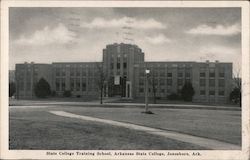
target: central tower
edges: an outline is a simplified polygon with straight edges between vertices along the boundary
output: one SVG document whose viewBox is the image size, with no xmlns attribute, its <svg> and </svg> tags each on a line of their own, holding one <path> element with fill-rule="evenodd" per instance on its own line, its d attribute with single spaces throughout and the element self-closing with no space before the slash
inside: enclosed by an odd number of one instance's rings
<svg viewBox="0 0 250 160">
<path fill-rule="evenodd" d="M 107 90 L 108 96 L 117 96 L 126 97 L 128 98 L 132 97 L 132 93 L 134 73 L 134 65 L 144 61 L 144 54 L 140 48 L 136 45 L 120 43 L 121 44 L 113 43 L 115 44 L 107 45 L 105 49 L 103 49 L 103 61 L 105 73 L 107 75 L 108 79 L 107 86 Z"/>
</svg>

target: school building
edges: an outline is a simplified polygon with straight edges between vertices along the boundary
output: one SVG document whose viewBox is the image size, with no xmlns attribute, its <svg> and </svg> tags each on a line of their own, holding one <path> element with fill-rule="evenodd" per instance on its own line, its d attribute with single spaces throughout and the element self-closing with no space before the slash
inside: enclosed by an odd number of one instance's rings
<svg viewBox="0 0 250 160">
<path fill-rule="evenodd" d="M 103 50 L 103 58 L 102 62 L 55 62 L 51 64 L 24 63 L 20 64 L 16 64 L 15 74 L 15 78 L 17 86 L 17 96 L 20 98 L 31 98 L 35 97 L 34 91 L 34 87 L 40 78 L 44 78 L 50 84 L 51 90 L 55 92 L 57 96 L 63 96 L 64 91 L 71 91 L 72 97 L 85 97 L 92 96 L 96 97 L 100 96 L 100 89 L 99 85 L 102 81 L 104 86 L 103 95 L 106 97 L 120 96 L 126 98 L 136 98 L 145 96 L 145 82 L 146 76 L 145 71 L 146 69 L 150 71 L 148 78 L 148 94 L 151 98 L 153 95 L 153 88 L 154 86 L 156 98 L 157 97 L 166 99 L 169 94 L 180 94 L 181 89 L 186 82 L 191 82 L 195 92 L 193 99 L 194 102 L 225 103 L 229 101 L 229 96 L 232 89 L 232 63 L 226 63 L 217 61 L 213 62 L 188 62 L 182 61 L 172 62 L 165 62 L 161 61 L 155 62 L 144 61 L 144 54 L 141 48 L 136 45 L 120 43 L 120 44 L 115 43 L 106 46 Z"/>
</svg>

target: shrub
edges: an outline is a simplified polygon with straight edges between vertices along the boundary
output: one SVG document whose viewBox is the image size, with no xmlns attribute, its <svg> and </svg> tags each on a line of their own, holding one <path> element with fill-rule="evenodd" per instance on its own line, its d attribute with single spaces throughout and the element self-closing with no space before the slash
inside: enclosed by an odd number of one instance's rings
<svg viewBox="0 0 250 160">
<path fill-rule="evenodd" d="M 52 91 L 51 94 L 52 97 L 55 97 L 56 95 L 56 91 Z"/>
<path fill-rule="evenodd" d="M 43 78 L 41 78 L 35 86 L 34 92 L 35 90 L 35 95 L 39 98 L 45 98 L 51 94 L 50 86 L 48 82 Z"/>
<path fill-rule="evenodd" d="M 72 95 L 70 90 L 65 90 L 63 94 L 64 97 L 71 97 Z"/>
<path fill-rule="evenodd" d="M 14 82 L 10 82 L 12 83 L 9 83 L 9 97 L 12 97 L 16 91 L 16 86 Z"/>
<path fill-rule="evenodd" d="M 234 88 L 232 92 L 230 94 L 230 101 L 231 101 L 236 104 L 241 104 L 241 90 L 238 88 Z"/>
<path fill-rule="evenodd" d="M 195 92 L 191 83 L 188 82 L 187 84 L 186 82 L 182 88 L 181 92 L 181 96 L 184 101 L 192 101 L 193 96 Z"/>
<path fill-rule="evenodd" d="M 175 93 L 172 93 L 166 97 L 168 98 L 166 99 L 171 100 L 179 100 L 180 99 L 179 95 Z"/>
</svg>

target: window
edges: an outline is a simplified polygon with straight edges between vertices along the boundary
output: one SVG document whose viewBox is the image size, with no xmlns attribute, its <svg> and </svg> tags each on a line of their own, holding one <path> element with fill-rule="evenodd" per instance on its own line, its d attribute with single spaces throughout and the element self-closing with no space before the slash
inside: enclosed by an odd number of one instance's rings
<svg viewBox="0 0 250 160">
<path fill-rule="evenodd" d="M 89 75 L 90 76 L 94 76 L 94 69 L 93 68 L 89 68 L 88 76 Z"/>
<path fill-rule="evenodd" d="M 125 61 L 123 64 L 123 68 L 126 69 L 127 67 L 127 63 Z"/>
<path fill-rule="evenodd" d="M 112 62 L 110 65 L 111 69 L 113 69 L 114 68 L 114 64 Z"/>
<path fill-rule="evenodd" d="M 182 86 L 183 84 L 183 80 L 182 79 L 178 79 L 178 86 Z"/>
<path fill-rule="evenodd" d="M 26 84 L 27 86 L 26 85 L 27 89 L 26 87 L 27 91 L 30 91 L 31 89 L 31 83 L 29 82 Z"/>
<path fill-rule="evenodd" d="M 181 72 L 179 72 L 178 75 L 178 77 L 183 77 L 183 73 Z"/>
<path fill-rule="evenodd" d="M 224 91 L 219 91 L 219 96 L 224 96 L 225 92 L 224 94 Z"/>
<path fill-rule="evenodd" d="M 168 79 L 167 81 L 167 85 L 170 86 L 172 85 L 172 79 Z"/>
<path fill-rule="evenodd" d="M 24 82 L 22 81 L 19 82 L 19 87 L 22 92 L 24 89 Z"/>
<path fill-rule="evenodd" d="M 38 71 L 34 71 L 34 76 L 38 76 Z"/>
<path fill-rule="evenodd" d="M 86 74 L 86 68 L 83 68 L 82 71 L 82 76 L 84 76 L 85 78 Z"/>
<path fill-rule="evenodd" d="M 74 79 L 72 77 L 70 80 L 70 88 L 72 92 L 74 89 Z"/>
<path fill-rule="evenodd" d="M 209 73 L 209 77 L 215 77 L 215 73 L 214 69 L 212 70 L 210 70 Z"/>
<path fill-rule="evenodd" d="M 83 79 L 82 82 L 82 91 L 86 91 L 86 79 Z"/>
<path fill-rule="evenodd" d="M 225 74 L 225 68 L 224 67 L 220 67 L 219 70 L 219 76 L 220 78 L 224 78 Z"/>
<path fill-rule="evenodd" d="M 158 79 L 154 79 L 153 78 L 152 83 L 154 83 L 155 86 L 159 85 L 158 84 Z"/>
<path fill-rule="evenodd" d="M 62 71 L 62 76 L 65 76 L 66 74 L 65 68 L 63 68 Z"/>
<path fill-rule="evenodd" d="M 160 84 L 161 86 L 165 85 L 165 80 L 164 79 L 160 79 Z"/>
<path fill-rule="evenodd" d="M 91 78 L 89 78 L 88 81 L 87 85 L 88 91 L 92 91 L 92 87 Z"/>
<path fill-rule="evenodd" d="M 185 83 L 191 83 L 191 79 L 185 79 Z"/>
<path fill-rule="evenodd" d="M 120 63 L 117 63 L 117 69 L 120 69 Z"/>
<path fill-rule="evenodd" d="M 70 68 L 70 76 L 74 76 L 75 72 L 74 74 L 74 68 Z"/>
<path fill-rule="evenodd" d="M 144 85 L 144 79 L 139 79 L 139 85 Z"/>
<path fill-rule="evenodd" d="M 76 80 L 76 91 L 80 91 L 80 79 L 78 77 Z"/>
<path fill-rule="evenodd" d="M 225 86 L 225 82 L 224 79 L 219 79 L 219 87 L 224 87 Z"/>
<path fill-rule="evenodd" d="M 165 89 L 161 89 L 161 93 L 164 93 L 165 91 Z"/>
<path fill-rule="evenodd" d="M 167 77 L 172 77 L 172 73 L 167 73 Z"/>
<path fill-rule="evenodd" d="M 206 73 L 205 75 L 205 72 L 200 72 L 200 77 L 205 77 Z"/>
<path fill-rule="evenodd" d="M 157 92 L 157 88 L 155 88 L 152 90 L 156 93 Z"/>
<path fill-rule="evenodd" d="M 143 93 L 144 91 L 143 87 L 142 89 L 141 87 L 139 90 L 140 93 Z"/>
<path fill-rule="evenodd" d="M 60 76 L 60 69 L 58 68 L 56 68 L 56 76 Z"/>
<path fill-rule="evenodd" d="M 205 90 L 200 90 L 200 95 L 205 95 Z"/>
<path fill-rule="evenodd" d="M 56 79 L 56 91 L 59 91 L 60 89 L 60 81 L 57 77 Z"/>
<path fill-rule="evenodd" d="M 156 77 L 158 77 L 159 74 L 157 70 L 153 70 L 153 75 Z"/>
<path fill-rule="evenodd" d="M 160 72 L 160 76 L 162 77 L 166 76 L 165 75 L 164 69 L 161 69 Z"/>
<path fill-rule="evenodd" d="M 209 95 L 215 95 L 215 91 L 214 90 L 210 90 L 209 93 Z"/>
<path fill-rule="evenodd" d="M 206 86 L 206 80 L 204 79 L 200 79 L 200 86 Z"/>
<path fill-rule="evenodd" d="M 30 78 L 31 76 L 31 71 L 27 71 L 27 77 Z"/>
<path fill-rule="evenodd" d="M 80 76 L 80 68 L 77 68 L 76 71 L 76 76 Z"/>
<path fill-rule="evenodd" d="M 215 85 L 215 80 L 213 79 L 209 79 L 209 85 L 210 87 L 214 87 Z"/>
<path fill-rule="evenodd" d="M 144 70 L 141 69 L 140 72 L 140 76 L 144 76 L 145 72 L 144 74 Z"/>
<path fill-rule="evenodd" d="M 185 72 L 185 77 L 190 77 L 191 76 L 190 72 Z"/>
<path fill-rule="evenodd" d="M 224 78 L 225 77 L 225 73 L 224 72 L 220 72 L 219 75 L 220 78 Z"/>
<path fill-rule="evenodd" d="M 65 79 L 63 77 L 62 82 L 62 91 L 66 90 L 65 89 Z"/>
</svg>

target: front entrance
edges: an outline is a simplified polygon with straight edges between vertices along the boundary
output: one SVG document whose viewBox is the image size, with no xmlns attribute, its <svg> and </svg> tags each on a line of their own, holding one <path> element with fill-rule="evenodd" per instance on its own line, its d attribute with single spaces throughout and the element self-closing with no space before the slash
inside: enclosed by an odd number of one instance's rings
<svg viewBox="0 0 250 160">
<path fill-rule="evenodd" d="M 120 77 L 114 77 L 116 78 L 112 77 L 110 79 L 108 89 L 108 96 L 111 97 L 118 96 L 125 97 L 126 95 L 126 77 L 122 77 L 118 76 Z"/>
</svg>

